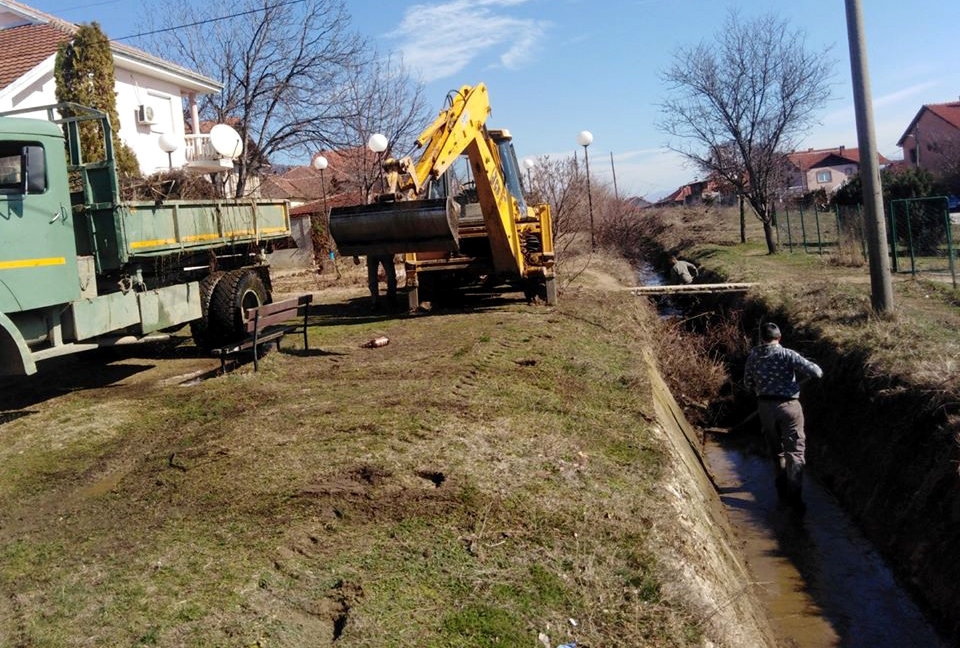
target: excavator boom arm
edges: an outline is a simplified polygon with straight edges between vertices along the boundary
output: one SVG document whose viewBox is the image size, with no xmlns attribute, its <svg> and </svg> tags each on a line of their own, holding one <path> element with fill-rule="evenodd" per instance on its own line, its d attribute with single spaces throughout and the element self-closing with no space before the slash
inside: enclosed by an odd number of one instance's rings
<svg viewBox="0 0 960 648">
<path fill-rule="evenodd" d="M 425 149 L 413 169 L 408 169 L 414 189 L 418 193 L 429 180 L 439 178 L 466 150 L 470 143 L 483 136 L 484 125 L 491 111 L 487 87 L 481 83 L 474 87 L 463 86 L 451 97 L 451 105 L 440 113 L 436 119 L 420 135 L 417 140 L 417 146 Z"/>
</svg>

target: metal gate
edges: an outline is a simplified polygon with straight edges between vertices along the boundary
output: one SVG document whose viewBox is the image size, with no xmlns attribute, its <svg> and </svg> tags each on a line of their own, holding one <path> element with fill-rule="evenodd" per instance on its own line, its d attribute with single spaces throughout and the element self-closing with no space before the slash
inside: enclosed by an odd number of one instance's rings
<svg viewBox="0 0 960 648">
<path fill-rule="evenodd" d="M 893 271 L 897 272 L 922 273 L 950 277 L 953 287 L 957 287 L 956 272 L 956 254 L 959 241 L 955 238 L 960 232 L 960 214 L 950 214 L 947 197 L 937 197 L 893 200 L 890 204 L 888 221 Z"/>
</svg>

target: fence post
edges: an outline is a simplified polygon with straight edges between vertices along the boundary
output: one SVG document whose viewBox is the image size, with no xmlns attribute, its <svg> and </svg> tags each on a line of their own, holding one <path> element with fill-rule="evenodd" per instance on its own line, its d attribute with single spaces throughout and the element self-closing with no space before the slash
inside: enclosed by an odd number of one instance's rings
<svg viewBox="0 0 960 648">
<path fill-rule="evenodd" d="M 775 203 L 771 210 L 771 218 L 773 223 L 777 238 L 776 242 L 778 249 L 780 246 L 780 231 L 779 220 L 777 217 L 777 211 Z"/>
<path fill-rule="evenodd" d="M 821 233 L 820 222 L 819 215 L 820 211 L 817 205 L 814 203 L 814 208 L 816 228 L 817 234 L 818 252 L 822 257 L 823 251 L 823 247 Z"/>
<path fill-rule="evenodd" d="M 838 253 L 841 245 L 841 221 L 840 210 L 839 205 L 835 205 L 834 210 L 836 225 L 836 246 Z"/>
<path fill-rule="evenodd" d="M 787 231 L 788 247 L 791 254 L 793 251 L 792 234 L 790 224 L 789 210 L 789 206 L 785 206 L 785 215 Z"/>
<path fill-rule="evenodd" d="M 799 211 L 801 228 L 801 232 L 803 241 L 804 253 L 808 253 L 807 244 L 807 239 L 805 229 L 804 215 L 802 203 L 799 207 Z"/>
<path fill-rule="evenodd" d="M 910 252 L 911 270 L 912 275 L 916 275 L 916 262 L 913 237 L 912 234 L 912 217 L 911 212 L 912 206 L 908 200 L 905 205 L 906 209 L 907 232 L 908 236 L 908 243 Z"/>
<path fill-rule="evenodd" d="M 893 268 L 894 272 L 899 272 L 899 267 L 896 225 L 896 209 L 898 200 L 891 200 L 888 212 L 890 215 L 891 240 L 893 260 Z"/>
<path fill-rule="evenodd" d="M 951 275 L 953 288 L 957 289 L 957 283 L 955 263 L 954 253 L 952 241 L 952 225 L 949 210 L 949 204 L 945 196 L 943 210 L 947 239 L 947 247 L 949 271 Z"/>
</svg>

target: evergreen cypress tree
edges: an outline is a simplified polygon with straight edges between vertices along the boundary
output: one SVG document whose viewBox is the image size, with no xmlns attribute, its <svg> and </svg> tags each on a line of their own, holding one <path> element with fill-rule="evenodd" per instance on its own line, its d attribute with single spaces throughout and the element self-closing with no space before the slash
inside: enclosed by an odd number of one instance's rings
<svg viewBox="0 0 960 648">
<path fill-rule="evenodd" d="M 71 102 L 97 109 L 107 114 L 113 131 L 112 135 L 117 167 L 121 177 L 140 175 L 139 165 L 133 151 L 120 141 L 118 134 L 119 120 L 116 104 L 114 65 L 109 41 L 97 22 L 80 25 L 72 41 L 62 43 L 58 49 L 55 67 L 56 97 L 58 102 Z M 89 162 L 105 159 L 101 141 L 102 137 L 95 122 L 86 122 L 81 125 L 81 149 L 84 161 Z M 73 115 L 68 110 L 64 116 Z"/>
</svg>

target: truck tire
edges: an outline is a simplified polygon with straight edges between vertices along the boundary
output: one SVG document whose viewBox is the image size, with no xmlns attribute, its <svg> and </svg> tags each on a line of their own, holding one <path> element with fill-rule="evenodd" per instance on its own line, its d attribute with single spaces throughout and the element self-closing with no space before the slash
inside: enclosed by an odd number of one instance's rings
<svg viewBox="0 0 960 648">
<path fill-rule="evenodd" d="M 191 334 L 197 347 L 206 351 L 210 350 L 214 345 L 210 335 L 209 320 L 209 312 L 212 294 L 225 273 L 221 271 L 217 271 L 210 274 L 203 278 L 200 283 L 200 293 L 202 314 L 201 318 L 190 323 Z"/>
<path fill-rule="evenodd" d="M 212 293 L 209 312 L 209 331 L 216 344 L 228 344 L 246 337 L 242 320 L 243 309 L 258 307 L 271 301 L 270 296 L 258 272 L 250 269 L 227 272 L 217 284 Z"/>
</svg>

